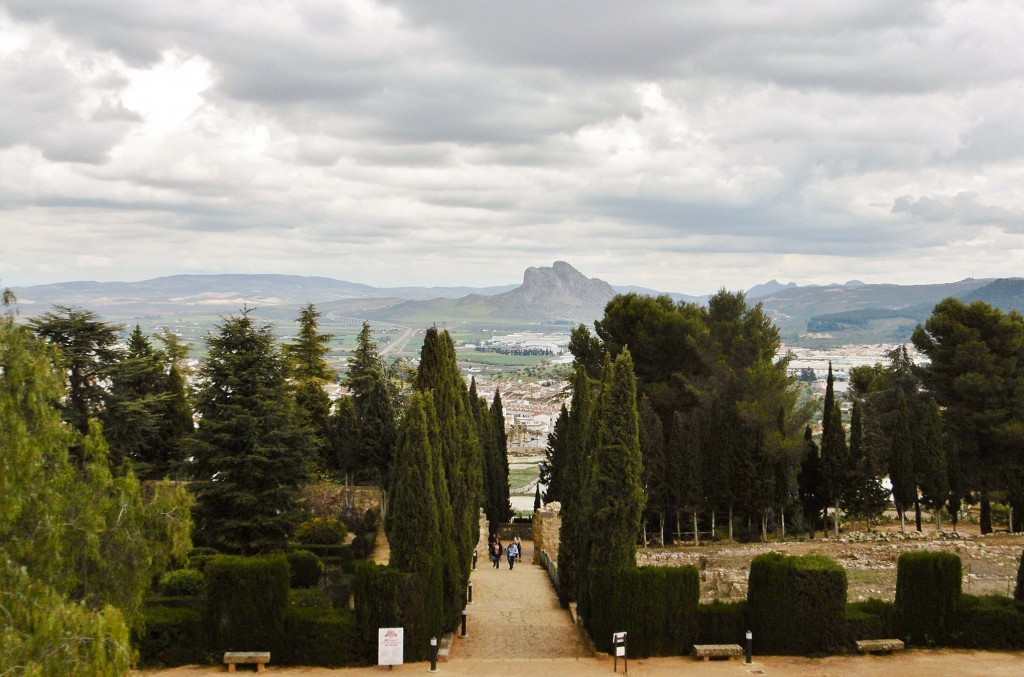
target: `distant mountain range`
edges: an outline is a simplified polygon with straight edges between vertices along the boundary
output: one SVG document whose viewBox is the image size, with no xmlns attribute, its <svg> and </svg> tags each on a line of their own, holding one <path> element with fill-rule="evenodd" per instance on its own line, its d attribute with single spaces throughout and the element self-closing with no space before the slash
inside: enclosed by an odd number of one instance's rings
<svg viewBox="0 0 1024 677">
<path fill-rule="evenodd" d="M 657 295 L 666 293 L 635 286 L 614 287 L 601 279 L 587 277 L 562 260 L 549 267 L 529 267 L 524 273 L 522 284 L 481 288 L 459 287 L 404 287 L 382 288 L 328 278 L 281 275 L 179 275 L 136 282 L 75 282 L 14 288 L 22 314 L 32 316 L 47 311 L 54 304 L 80 306 L 119 322 L 132 317 L 191 316 L 215 316 L 235 312 L 245 306 L 257 308 L 264 317 L 294 320 L 298 306 L 313 301 L 322 313 L 419 327 L 437 324 L 486 326 L 569 325 L 589 323 L 601 316 L 606 303 L 618 293 Z M 922 285 L 866 284 L 858 281 L 822 286 L 800 286 L 772 281 L 751 288 L 747 293 L 749 302 L 759 302 L 773 318 L 788 343 L 899 342 L 907 340 L 915 325 L 926 320 L 937 302 L 952 295 L 968 302 L 981 299 L 1004 310 L 1024 310 L 1024 278 L 1002 279 L 968 279 L 946 284 Z M 708 297 L 668 293 L 676 301 L 704 303 Z"/>
</svg>

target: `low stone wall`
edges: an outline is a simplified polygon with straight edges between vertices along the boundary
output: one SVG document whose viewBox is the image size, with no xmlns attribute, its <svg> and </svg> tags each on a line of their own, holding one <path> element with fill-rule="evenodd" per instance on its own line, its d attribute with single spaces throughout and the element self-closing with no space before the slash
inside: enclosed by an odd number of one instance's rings
<svg viewBox="0 0 1024 677">
<path fill-rule="evenodd" d="M 561 521 L 559 503 L 554 502 L 547 505 L 540 511 L 534 513 L 532 528 L 532 538 L 534 542 L 533 559 L 533 564 L 541 564 L 541 551 L 546 552 L 550 559 L 557 562 L 558 558 Z"/>
</svg>

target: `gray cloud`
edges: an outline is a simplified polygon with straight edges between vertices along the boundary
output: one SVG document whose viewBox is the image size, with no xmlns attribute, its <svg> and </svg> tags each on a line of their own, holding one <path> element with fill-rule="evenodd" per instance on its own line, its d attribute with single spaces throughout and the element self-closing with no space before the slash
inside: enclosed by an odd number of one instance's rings
<svg viewBox="0 0 1024 677">
<path fill-rule="evenodd" d="M 695 293 L 778 278 L 810 282 L 876 275 L 887 281 L 936 281 L 986 258 L 994 274 L 1018 274 L 1022 259 L 1024 110 L 1017 46 L 1024 19 L 1015 3 L 998 0 L 829 3 L 700 2 L 586 3 L 446 1 L 307 0 L 241 7 L 233 3 L 5 0 L 0 13 L 0 183 L 0 224 L 8 238 L 0 259 L 8 284 L 78 277 L 128 277 L 209 270 L 323 274 L 379 284 L 491 284 L 518 280 L 524 267 L 562 258 L 603 279 Z"/>
</svg>

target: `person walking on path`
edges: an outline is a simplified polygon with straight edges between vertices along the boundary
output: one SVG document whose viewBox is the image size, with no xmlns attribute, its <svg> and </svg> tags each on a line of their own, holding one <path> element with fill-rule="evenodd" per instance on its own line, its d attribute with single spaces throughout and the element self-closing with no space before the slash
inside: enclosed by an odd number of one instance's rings
<svg viewBox="0 0 1024 677">
<path fill-rule="evenodd" d="M 517 558 L 522 558 L 523 554 L 522 540 L 518 534 L 514 535 L 514 540 L 517 550 Z"/>
<path fill-rule="evenodd" d="M 514 565 L 519 553 L 519 550 L 515 542 L 516 541 L 511 541 L 506 550 L 510 570 L 514 569 Z"/>
<path fill-rule="evenodd" d="M 494 568 L 499 568 L 502 552 L 503 548 L 499 540 L 495 540 L 491 547 L 491 558 Z"/>
</svg>

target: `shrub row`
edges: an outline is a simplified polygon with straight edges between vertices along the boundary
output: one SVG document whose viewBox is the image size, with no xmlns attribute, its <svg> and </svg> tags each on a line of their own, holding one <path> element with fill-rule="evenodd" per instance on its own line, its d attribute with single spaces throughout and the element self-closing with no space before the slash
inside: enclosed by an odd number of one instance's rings
<svg viewBox="0 0 1024 677">
<path fill-rule="evenodd" d="M 779 553 L 768 553 L 754 558 L 750 567 L 748 594 L 748 616 L 753 634 L 755 652 L 764 654 L 814 655 L 846 650 L 847 642 L 845 613 L 846 609 L 847 582 L 845 570 L 833 560 L 819 555 L 785 556 Z"/>
<path fill-rule="evenodd" d="M 961 559 L 953 553 L 925 551 L 903 553 L 897 563 L 897 585 L 895 602 L 897 614 L 897 627 L 909 643 L 919 645 L 932 645 L 945 643 L 949 638 L 961 595 Z"/>
<path fill-rule="evenodd" d="M 706 604 L 700 604 L 697 609 L 698 635 L 698 643 L 705 644 L 743 644 L 746 632 L 750 627 L 746 617 L 747 611 L 747 602 L 743 600 L 732 602 L 716 601 Z M 690 647 L 684 646 L 682 651 L 686 653 Z"/>
<path fill-rule="evenodd" d="M 428 590 L 432 587 L 426 580 L 426 574 L 410 573 L 364 561 L 357 566 L 352 582 L 352 591 L 355 598 L 356 622 L 364 653 L 371 656 L 376 652 L 379 627 L 404 627 L 404 661 L 409 662 L 428 660 L 430 650 L 429 639 L 433 636 L 440 637 L 443 609 L 439 599 L 430 604 L 427 599 Z"/>
<path fill-rule="evenodd" d="M 611 632 L 627 631 L 628 652 L 630 656 L 677 655 L 688 650 L 697 638 L 697 609 L 699 598 L 699 573 L 694 566 L 633 568 L 616 576 L 608 585 L 610 605 L 594 605 L 593 613 L 608 614 L 607 622 L 594 624 L 608 629 L 606 636 L 594 639 L 598 648 L 611 648 Z"/>
</svg>

